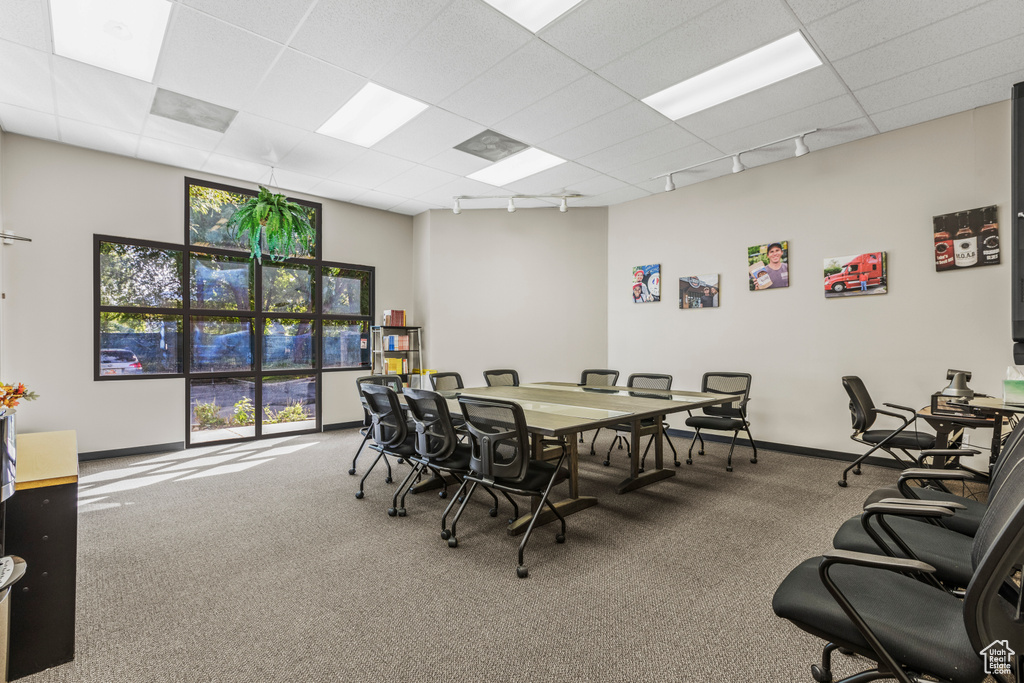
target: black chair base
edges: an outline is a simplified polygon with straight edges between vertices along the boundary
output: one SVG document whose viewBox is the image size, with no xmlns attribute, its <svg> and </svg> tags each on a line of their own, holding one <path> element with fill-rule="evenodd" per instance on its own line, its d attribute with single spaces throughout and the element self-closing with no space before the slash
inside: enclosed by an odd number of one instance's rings
<svg viewBox="0 0 1024 683">
<path fill-rule="evenodd" d="M 700 433 L 701 428 L 696 426 L 694 436 L 689 447 L 686 464 L 693 465 L 692 455 L 692 451 L 695 444 L 699 439 L 700 447 L 698 451 L 698 455 L 704 455 L 705 444 Z M 726 472 L 733 472 L 732 460 L 737 438 L 740 430 L 734 430 L 727 458 Z M 746 431 L 753 453 L 753 457 L 749 460 L 753 464 L 758 464 L 756 443 L 753 439 L 748 426 L 744 425 L 744 431 Z"/>
</svg>

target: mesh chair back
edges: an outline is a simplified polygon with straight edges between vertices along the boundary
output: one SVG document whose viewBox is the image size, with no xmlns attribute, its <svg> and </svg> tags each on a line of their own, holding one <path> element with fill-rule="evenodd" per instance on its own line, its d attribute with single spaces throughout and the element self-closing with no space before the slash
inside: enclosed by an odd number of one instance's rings
<svg viewBox="0 0 1024 683">
<path fill-rule="evenodd" d="M 407 389 L 404 393 L 406 402 L 416 427 L 416 442 L 415 447 L 417 454 L 424 458 L 440 463 L 449 457 L 455 450 L 458 441 L 446 400 L 436 392 L 425 390 Z"/>
<path fill-rule="evenodd" d="M 362 395 L 361 388 L 364 384 L 372 384 L 382 386 L 389 386 L 400 394 L 402 390 L 402 384 L 400 376 L 396 375 L 371 375 L 356 378 L 357 391 L 360 393 L 360 399 L 364 409 L 364 414 L 363 425 L 368 427 L 371 423 L 370 413 L 365 400 Z"/>
<path fill-rule="evenodd" d="M 607 369 L 587 369 L 582 371 L 580 383 L 583 386 L 614 386 L 619 378 L 619 371 Z"/>
<path fill-rule="evenodd" d="M 998 496 L 991 499 L 974 540 L 971 557 L 974 573 L 968 586 L 964 600 L 964 616 L 967 632 L 976 651 L 980 651 L 996 640 L 1008 639 L 1010 647 L 1018 653 L 1024 651 L 1024 630 L 1014 618 L 1014 613 L 1020 610 L 1020 587 L 1010 578 L 1024 560 L 1024 466 L 1018 461 L 1007 473 Z"/>
<path fill-rule="evenodd" d="M 875 408 L 869 394 L 860 378 L 856 376 L 844 376 L 841 381 L 850 398 L 850 409 L 853 429 L 857 432 L 863 432 L 869 429 L 875 420 Z"/>
<path fill-rule="evenodd" d="M 366 403 L 366 408 L 370 412 L 373 438 L 381 447 L 386 449 L 397 446 L 405 441 L 408 435 L 407 426 L 396 392 L 389 386 L 383 386 L 371 383 L 365 383 L 360 386 L 361 393 Z"/>
<path fill-rule="evenodd" d="M 705 407 L 703 411 L 706 415 L 745 419 L 745 407 L 749 397 L 751 375 L 746 373 L 716 372 L 708 372 L 703 375 L 701 392 L 706 393 L 724 395 L 741 396 L 741 400 L 726 405 Z"/>
<path fill-rule="evenodd" d="M 1006 468 L 1011 468 L 1019 460 L 1024 458 L 1024 448 L 1018 447 L 1024 436 L 1024 420 L 1019 420 L 1007 436 L 996 460 L 992 465 L 990 471 L 989 499 L 996 494 L 1006 474 Z"/>
<path fill-rule="evenodd" d="M 629 376 L 627 380 L 627 387 L 632 388 L 644 389 L 667 390 L 671 389 L 673 379 L 671 375 L 636 373 Z"/>
<path fill-rule="evenodd" d="M 464 388 L 463 382 L 459 373 L 455 372 L 445 372 L 441 373 L 434 373 L 429 375 L 431 385 L 434 391 L 451 391 Z"/>
<path fill-rule="evenodd" d="M 521 482 L 525 477 L 531 452 L 525 418 L 522 408 L 516 402 L 460 397 L 459 404 L 472 438 L 472 456 L 470 466 L 472 470 L 486 480 L 502 479 L 512 483 Z"/>
<path fill-rule="evenodd" d="M 488 386 L 519 386 L 519 377 L 517 371 L 512 369 L 500 369 L 484 371 L 484 378 Z"/>
</svg>

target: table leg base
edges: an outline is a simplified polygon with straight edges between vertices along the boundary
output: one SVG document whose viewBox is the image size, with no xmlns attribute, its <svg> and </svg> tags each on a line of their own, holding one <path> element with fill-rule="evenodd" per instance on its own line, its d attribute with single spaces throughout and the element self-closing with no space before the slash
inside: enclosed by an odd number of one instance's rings
<svg viewBox="0 0 1024 683">
<path fill-rule="evenodd" d="M 621 482 L 616 488 L 616 492 L 620 494 L 635 490 L 676 475 L 676 471 L 667 469 L 656 469 L 641 473 L 634 477 L 630 477 Z"/>
<path fill-rule="evenodd" d="M 597 498 L 592 496 L 580 496 L 582 497 L 565 499 L 552 503 L 561 515 L 567 516 L 597 504 Z M 524 533 L 535 513 L 525 513 L 508 526 L 508 535 L 515 536 Z M 558 520 L 551 511 L 546 507 L 537 513 L 537 521 L 533 527 L 540 526 Z"/>
<path fill-rule="evenodd" d="M 409 489 L 409 493 L 416 494 L 427 491 L 441 489 L 446 485 L 450 485 L 458 482 L 448 482 L 436 476 L 430 476 L 416 484 Z"/>
</svg>

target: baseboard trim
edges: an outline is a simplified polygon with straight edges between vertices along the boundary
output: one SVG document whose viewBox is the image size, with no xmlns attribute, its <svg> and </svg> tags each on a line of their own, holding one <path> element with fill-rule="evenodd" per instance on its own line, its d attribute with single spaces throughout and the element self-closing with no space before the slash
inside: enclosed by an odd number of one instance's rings
<svg viewBox="0 0 1024 683">
<path fill-rule="evenodd" d="M 105 450 L 79 453 L 78 456 L 79 461 L 86 461 L 128 456 L 167 452 L 170 451 L 180 451 L 185 449 L 185 445 L 183 441 L 181 442 L 175 442 L 145 446 Z"/>
<path fill-rule="evenodd" d="M 323 425 L 323 431 L 333 431 L 354 428 L 363 426 L 363 421 L 359 420 L 351 421 L 327 424 Z"/>
</svg>

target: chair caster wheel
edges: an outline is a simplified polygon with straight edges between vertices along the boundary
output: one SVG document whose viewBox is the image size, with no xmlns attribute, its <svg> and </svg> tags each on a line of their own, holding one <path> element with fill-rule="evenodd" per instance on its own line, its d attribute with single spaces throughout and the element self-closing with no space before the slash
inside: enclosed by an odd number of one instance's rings
<svg viewBox="0 0 1024 683">
<path fill-rule="evenodd" d="M 397 510 L 394 508 L 389 508 L 387 512 L 388 516 L 395 517 L 397 514 Z"/>
<path fill-rule="evenodd" d="M 402 464 L 405 462 L 404 458 L 400 458 L 397 460 L 397 464 L 401 465 Z"/>
<path fill-rule="evenodd" d="M 596 453 L 594 449 L 591 449 L 590 454 L 592 456 L 596 455 Z"/>
<path fill-rule="evenodd" d="M 727 472 L 731 472 L 733 471 L 733 467 L 731 466 L 727 466 L 726 469 Z"/>
<path fill-rule="evenodd" d="M 389 476 L 385 478 L 385 483 L 389 484 L 392 483 L 392 477 Z"/>
<path fill-rule="evenodd" d="M 439 495 L 440 498 L 445 499 L 447 496 L 447 491 L 445 490 L 441 490 L 438 495 Z"/>
<path fill-rule="evenodd" d="M 677 468 L 681 467 L 681 463 L 679 461 L 675 461 L 674 464 Z"/>
<path fill-rule="evenodd" d="M 442 540 L 446 540 L 450 538 L 450 531 L 447 529 L 443 529 L 440 535 L 441 535 Z"/>
<path fill-rule="evenodd" d="M 811 665 L 812 678 L 818 683 L 832 683 L 833 679 L 831 673 L 825 671 L 817 664 Z"/>
<path fill-rule="evenodd" d="M 565 541 L 565 535 L 560 533 L 555 536 L 556 543 L 563 544 Z"/>
<path fill-rule="evenodd" d="M 638 473 L 644 473 L 645 469 L 642 467 L 638 469 Z"/>
<path fill-rule="evenodd" d="M 518 578 L 524 579 L 528 577 L 528 569 L 524 566 L 518 566 L 516 571 Z"/>
<path fill-rule="evenodd" d="M 496 507 L 493 507 L 489 509 L 489 516 L 494 517 L 498 516 L 497 515 L 498 511 Z"/>
<path fill-rule="evenodd" d="M 457 538 L 453 537 L 452 537 L 447 540 L 449 548 L 455 548 L 459 545 L 458 544 Z"/>
<path fill-rule="evenodd" d="M 602 463 L 602 464 L 607 467 L 610 466 L 610 461 L 607 460 Z"/>
<path fill-rule="evenodd" d="M 356 469 L 353 467 L 348 470 L 348 474 L 351 475 L 355 475 L 356 473 Z"/>
<path fill-rule="evenodd" d="M 685 461 L 687 465 L 692 465 L 693 462 L 692 459 L 689 459 Z"/>
<path fill-rule="evenodd" d="M 861 472 L 859 468 L 857 469 L 855 469 L 851 472 L 855 475 L 861 475 Z"/>
<path fill-rule="evenodd" d="M 355 495 L 356 499 L 362 499 L 364 495 L 363 491 L 359 490 L 361 491 L 357 491 Z"/>
<path fill-rule="evenodd" d="M 397 512 L 398 516 L 401 517 L 405 517 L 407 513 L 405 508 L 399 508 Z"/>
<path fill-rule="evenodd" d="M 844 480 L 840 480 L 839 482 L 838 480 L 838 485 L 841 487 L 847 487 L 848 483 Z"/>
<path fill-rule="evenodd" d="M 757 461 L 756 457 L 750 460 L 750 463 L 755 464 L 757 464 L 758 460 Z"/>
</svg>

